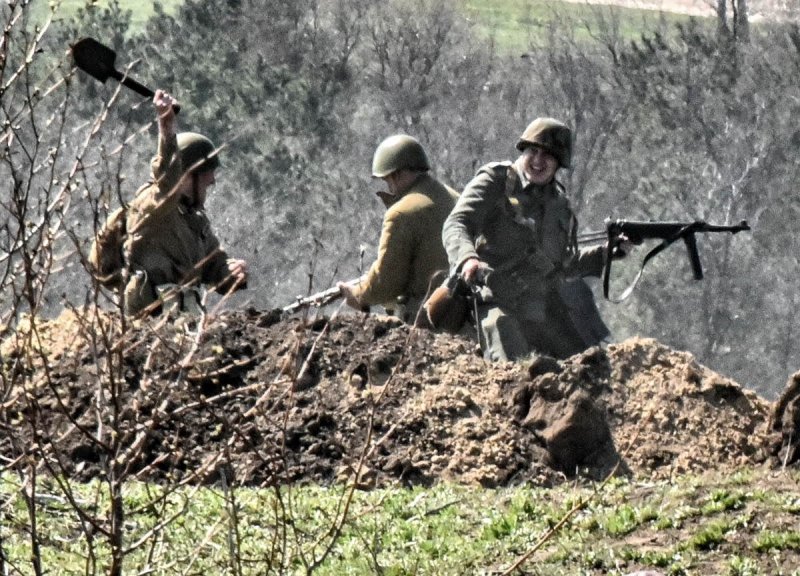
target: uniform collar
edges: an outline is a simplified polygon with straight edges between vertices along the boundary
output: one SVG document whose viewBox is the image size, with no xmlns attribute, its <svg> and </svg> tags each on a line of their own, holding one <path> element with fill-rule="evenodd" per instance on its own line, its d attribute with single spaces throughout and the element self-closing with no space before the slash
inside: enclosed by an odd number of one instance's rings
<svg viewBox="0 0 800 576">
<path fill-rule="evenodd" d="M 422 179 L 426 178 L 430 174 L 427 172 L 421 172 L 402 190 L 396 195 L 400 198 L 407 194 L 410 190 L 420 183 Z"/>
<path fill-rule="evenodd" d="M 512 165 L 518 176 L 522 191 L 532 195 L 537 195 L 552 194 L 556 192 L 555 178 L 546 184 L 542 185 L 535 185 L 530 182 L 523 171 L 514 163 Z"/>
<path fill-rule="evenodd" d="M 380 191 L 375 193 L 382 201 L 387 209 L 404 197 L 410 190 L 416 186 L 425 178 L 429 177 L 429 172 L 422 172 L 414 179 L 402 190 L 395 194 L 392 194 L 387 191 Z"/>
</svg>

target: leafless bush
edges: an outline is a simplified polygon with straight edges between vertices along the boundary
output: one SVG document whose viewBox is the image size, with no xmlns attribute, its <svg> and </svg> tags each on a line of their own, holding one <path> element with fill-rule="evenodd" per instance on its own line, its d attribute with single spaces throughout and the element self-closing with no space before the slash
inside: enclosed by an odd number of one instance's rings
<svg viewBox="0 0 800 576">
<path fill-rule="evenodd" d="M 228 521 L 209 528 L 209 537 L 219 531 L 228 532 L 230 572 L 243 574 L 238 512 L 239 485 L 225 473 L 238 465 L 227 450 L 211 453 L 203 465 L 149 492 L 147 498 L 132 509 L 124 497 L 139 474 L 147 445 L 166 419 L 180 417 L 180 410 L 170 405 L 172 390 L 187 385 L 188 368 L 204 359 L 197 357 L 197 343 L 204 337 L 205 317 L 177 342 L 164 339 L 166 317 L 149 331 L 133 331 L 117 295 L 98 286 L 89 272 L 86 259 L 88 243 L 113 209 L 126 201 L 130 189 L 124 174 L 151 124 L 135 122 L 136 114 L 113 115 L 121 100 L 119 85 L 110 89 L 105 100 L 98 99 L 88 118 L 76 113 L 79 83 L 67 52 L 55 58 L 46 43 L 49 21 L 33 30 L 29 3 L 5 5 L 6 26 L 0 44 L 0 113 L 2 117 L 0 163 L 2 226 L 0 266 L 0 330 L 2 373 L 0 396 L 0 442 L 3 446 L 0 474 L 25 496 L 25 519 L 8 510 L 11 503 L 0 503 L 10 525 L 29 538 L 30 559 L 8 559 L 0 537 L 0 572 L 45 574 L 54 568 L 46 564 L 48 542 L 39 528 L 46 508 L 57 502 L 79 521 L 81 546 L 86 555 L 86 574 L 122 574 L 127 556 L 145 549 L 149 569 L 167 569 L 163 555 L 163 532 L 186 514 L 194 488 L 212 479 L 222 487 Z M 287 491 L 275 477 L 274 540 L 259 561 L 265 573 L 281 573 L 297 553 L 304 557 L 309 573 L 330 552 L 347 517 L 347 504 L 358 484 L 354 480 L 329 528 L 293 553 L 287 537 L 294 517 Z M 89 362 L 96 377 L 90 413 L 76 413 L 57 376 Z M 86 501 L 74 477 L 74 438 L 81 438 L 83 454 L 100 463 L 95 500 Z M 147 367 L 164 347 L 178 355 L 168 380 L 149 381 Z M 239 421 L 209 410 L 210 425 L 222 426 L 230 436 L 229 444 L 243 440 Z M 137 349 L 148 351 L 142 379 L 132 382 L 126 371 L 126 355 Z M 151 527 L 132 541 L 128 523 L 144 515 L 156 515 Z M 136 407 L 148 396 L 157 409 L 140 414 Z M 262 465 L 280 468 L 273 453 L 264 452 Z M 78 348 L 88 351 L 81 359 L 69 352 Z M 276 393 L 266 382 L 261 393 Z M 214 405 L 215 398 L 207 398 L 202 405 Z M 57 319 L 47 319 L 60 309 Z"/>
</svg>

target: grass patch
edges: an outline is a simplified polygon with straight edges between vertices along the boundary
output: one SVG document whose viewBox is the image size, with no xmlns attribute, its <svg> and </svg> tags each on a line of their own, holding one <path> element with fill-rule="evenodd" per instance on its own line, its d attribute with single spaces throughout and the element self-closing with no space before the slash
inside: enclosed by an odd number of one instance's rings
<svg viewBox="0 0 800 576">
<path fill-rule="evenodd" d="M 690 17 L 686 15 L 650 10 L 633 9 L 602 5 L 589 6 L 585 4 L 543 0 L 495 0 L 488 2 L 481 0 L 461 0 L 461 5 L 468 18 L 488 37 L 492 38 L 501 50 L 524 51 L 530 46 L 542 44 L 551 25 L 558 22 L 569 25 L 578 40 L 589 41 L 597 31 L 612 25 L 617 26 L 621 37 L 625 39 L 637 39 L 645 31 L 653 29 L 657 23 L 662 22 L 674 30 L 674 24 L 688 21 Z"/>
<path fill-rule="evenodd" d="M 793 514 L 800 515 L 800 494 L 786 495 L 785 502 L 785 507 L 786 511 Z"/>
<path fill-rule="evenodd" d="M 610 536 L 622 536 L 630 533 L 637 529 L 640 525 L 658 518 L 657 512 L 650 507 L 640 508 L 624 505 L 615 510 L 613 514 L 608 519 L 606 523 L 606 530 Z"/>
<path fill-rule="evenodd" d="M 729 565 L 728 576 L 757 576 L 761 574 L 756 564 L 751 560 L 747 558 L 742 558 L 738 556 L 735 556 L 730 560 Z"/>
<path fill-rule="evenodd" d="M 707 503 L 702 507 L 701 512 L 706 515 L 732 510 L 738 510 L 743 508 L 748 498 L 747 494 L 740 491 L 732 493 L 726 489 L 722 489 L 712 493 Z"/>
<path fill-rule="evenodd" d="M 731 530 L 730 523 L 726 520 L 716 520 L 704 526 L 698 533 L 694 534 L 688 542 L 688 547 L 698 550 L 711 550 L 718 547 L 726 541 L 725 535 Z"/>
<path fill-rule="evenodd" d="M 669 574 L 769 574 L 776 553 L 784 556 L 789 564 L 800 560 L 800 532 L 780 528 L 795 525 L 797 515 L 787 505 L 786 484 L 775 486 L 754 472 L 748 488 L 765 496 L 747 501 L 748 518 L 742 517 L 743 487 L 727 477 L 706 479 L 682 478 L 655 485 L 612 481 L 597 495 L 589 483 L 548 489 L 527 486 L 490 490 L 443 484 L 429 489 L 394 488 L 355 493 L 349 517 L 334 542 L 330 530 L 340 519 L 346 488 L 342 486 L 225 491 L 220 488 L 184 488 L 167 494 L 162 487 L 138 483 L 126 484 L 124 498 L 124 537 L 126 546 L 143 540 L 126 558 L 125 569 L 131 573 L 172 574 L 177 565 L 191 573 L 225 574 L 304 573 L 314 564 L 316 574 L 464 574 L 501 571 L 530 549 L 581 498 L 589 498 L 589 504 L 529 560 L 538 574 L 567 575 L 598 571 L 620 575 L 647 566 Z M 37 520 L 44 568 L 60 574 L 86 574 L 87 558 L 93 558 L 97 573 L 105 573 L 112 551 L 101 533 L 83 525 L 56 482 L 42 482 L 37 489 Z M 0 553 L 24 573 L 30 564 L 31 547 L 28 515 L 17 476 L 0 476 Z M 75 499 L 87 514 L 106 522 L 110 506 L 103 483 L 74 485 Z M 684 521 L 661 526 L 664 518 L 680 518 Z M 170 519 L 162 530 L 151 533 L 163 519 Z M 715 516 L 711 522 L 700 523 L 707 513 Z"/>
<path fill-rule="evenodd" d="M 77 13 L 80 8 L 86 8 L 90 7 L 95 10 L 110 10 L 114 0 L 52 0 L 48 2 L 40 0 L 31 4 L 31 13 L 33 22 L 43 22 L 50 10 L 54 8 L 53 21 L 70 19 Z M 119 7 L 124 11 L 131 11 L 131 32 L 139 32 L 144 29 L 145 24 L 154 13 L 155 2 L 138 0 L 118 0 Z M 166 13 L 173 15 L 184 0 L 158 0 L 160 4 Z"/>
<path fill-rule="evenodd" d="M 754 545 L 754 549 L 759 552 L 768 552 L 774 550 L 800 550 L 800 532 L 795 531 L 781 532 L 767 530 L 758 535 L 755 539 Z"/>
</svg>

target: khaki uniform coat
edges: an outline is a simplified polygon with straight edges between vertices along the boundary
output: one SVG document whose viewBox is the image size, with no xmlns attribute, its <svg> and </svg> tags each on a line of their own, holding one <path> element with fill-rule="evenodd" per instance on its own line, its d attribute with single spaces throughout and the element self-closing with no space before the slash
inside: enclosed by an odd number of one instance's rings
<svg viewBox="0 0 800 576">
<path fill-rule="evenodd" d="M 588 288 L 580 281 L 579 297 L 563 296 L 575 287 L 566 278 L 602 274 L 605 255 L 601 246 L 580 250 L 577 244 L 577 220 L 561 185 L 554 181 L 544 186 L 524 185 L 511 162 L 498 162 L 483 166 L 465 188 L 444 226 L 443 238 L 452 272 L 457 272 L 467 259 L 474 257 L 486 262 L 493 270 L 482 290 L 479 309 L 484 355 L 489 359 L 512 360 L 536 352 L 562 358 L 581 351 L 594 344 L 608 334 L 598 315 L 601 326 L 577 326 L 571 308 L 578 302 L 585 306 Z"/>
<path fill-rule="evenodd" d="M 174 136 L 160 141 L 158 155 L 152 160 L 152 180 L 140 189 L 128 207 L 127 224 L 127 237 L 124 248 L 125 257 L 130 270 L 130 277 L 125 289 L 126 311 L 133 315 L 157 300 L 156 287 L 165 284 L 193 285 L 204 284 L 214 285 L 219 292 L 229 289 L 231 281 L 227 264 L 228 256 L 221 248 L 204 211 L 189 205 L 175 190 L 182 177 L 193 178 L 190 174 L 184 175 L 177 151 L 177 140 Z"/>
<path fill-rule="evenodd" d="M 377 258 L 368 272 L 355 287 L 354 296 L 364 305 L 383 305 L 393 310 L 399 297 L 409 302 L 403 319 L 412 322 L 428 289 L 431 277 L 436 271 L 448 268 L 447 255 L 442 244 L 441 234 L 443 223 L 455 205 L 458 195 L 456 191 L 438 181 L 429 174 L 424 172 L 388 209 L 384 216 Z"/>
</svg>

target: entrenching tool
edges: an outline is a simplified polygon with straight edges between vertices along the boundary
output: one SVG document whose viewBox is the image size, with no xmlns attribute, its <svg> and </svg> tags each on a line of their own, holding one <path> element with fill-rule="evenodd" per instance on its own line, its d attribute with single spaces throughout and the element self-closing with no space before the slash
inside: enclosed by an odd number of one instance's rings
<svg viewBox="0 0 800 576">
<path fill-rule="evenodd" d="M 79 40 L 70 46 L 74 62 L 77 67 L 103 83 L 111 77 L 142 96 L 150 98 L 154 97 L 154 91 L 119 71 L 115 68 L 116 54 L 112 49 L 92 38 L 86 37 Z M 180 110 L 180 106 L 176 105 L 172 107 L 177 114 Z"/>
</svg>

